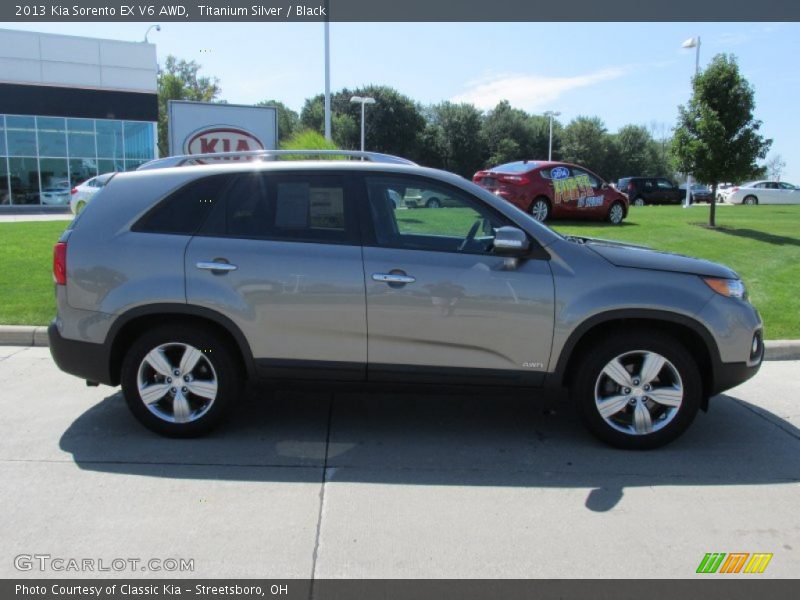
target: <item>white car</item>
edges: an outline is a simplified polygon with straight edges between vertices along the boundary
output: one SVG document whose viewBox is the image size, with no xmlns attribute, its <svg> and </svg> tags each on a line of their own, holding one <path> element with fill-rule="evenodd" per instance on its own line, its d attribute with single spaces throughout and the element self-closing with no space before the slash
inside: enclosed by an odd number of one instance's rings
<svg viewBox="0 0 800 600">
<path fill-rule="evenodd" d="M 726 200 L 732 204 L 754 205 L 759 204 L 800 204 L 800 187 L 784 182 L 761 180 L 746 183 L 732 188 Z"/>
<path fill-rule="evenodd" d="M 86 205 L 97 192 L 105 186 L 108 181 L 115 173 L 112 172 L 100 175 L 89 179 L 71 189 L 70 207 L 73 213 L 77 215 L 81 212 Z"/>
<path fill-rule="evenodd" d="M 738 187 L 733 184 L 729 183 L 720 183 L 717 188 L 717 202 L 726 202 L 731 194 L 734 187 Z"/>
<path fill-rule="evenodd" d="M 53 180 L 49 181 L 40 194 L 41 201 L 43 205 L 58 206 L 60 205 L 65 206 L 70 202 L 70 185 L 68 180 Z"/>
</svg>

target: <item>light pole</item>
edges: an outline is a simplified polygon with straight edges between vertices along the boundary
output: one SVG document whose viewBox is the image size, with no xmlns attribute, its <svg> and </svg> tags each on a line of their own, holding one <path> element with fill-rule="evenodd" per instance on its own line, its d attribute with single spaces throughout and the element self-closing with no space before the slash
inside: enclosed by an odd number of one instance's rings
<svg viewBox="0 0 800 600">
<path fill-rule="evenodd" d="M 148 36 L 151 30 L 154 29 L 158 32 L 162 31 L 160 25 L 156 24 L 157 25 L 151 25 L 147 30 L 144 37 L 144 43 L 149 43 L 148 38 Z"/>
<path fill-rule="evenodd" d="M 327 140 L 332 140 L 331 123 L 331 106 L 330 83 L 330 24 L 329 19 L 326 15 L 324 26 L 325 83 L 324 110 L 324 135 Z M 326 0 L 325 4 L 327 16 L 329 13 L 329 2 Z"/>
<path fill-rule="evenodd" d="M 543 116 L 549 117 L 549 136 L 548 157 L 548 161 L 552 161 L 552 152 L 553 130 L 553 121 L 554 117 L 560 116 L 561 113 L 557 111 L 546 111 Z"/>
<path fill-rule="evenodd" d="M 696 36 L 688 39 L 683 42 L 681 47 L 686 49 L 691 48 L 696 48 L 695 73 L 695 78 L 699 73 L 699 55 L 701 43 L 700 36 Z M 691 192 L 692 177 L 690 173 L 687 173 L 686 188 L 686 193 L 683 207 L 686 208 L 690 206 Z"/>
<path fill-rule="evenodd" d="M 369 97 L 354 96 L 349 100 L 353 103 L 361 103 L 361 151 L 364 152 L 365 150 L 365 106 L 368 104 L 375 104 L 376 102 L 375 98 Z"/>
</svg>

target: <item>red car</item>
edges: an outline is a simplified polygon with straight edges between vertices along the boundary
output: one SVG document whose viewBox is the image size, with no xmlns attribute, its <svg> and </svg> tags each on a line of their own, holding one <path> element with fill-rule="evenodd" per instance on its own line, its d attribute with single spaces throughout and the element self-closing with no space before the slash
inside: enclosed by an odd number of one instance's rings
<svg viewBox="0 0 800 600">
<path fill-rule="evenodd" d="M 627 215 L 629 204 L 627 196 L 584 167 L 563 162 L 545 161 L 516 161 L 478 172 L 472 177 L 474 182 L 527 212 L 541 222 L 551 218 L 589 218 L 607 220 L 614 224 L 620 224 Z"/>
</svg>

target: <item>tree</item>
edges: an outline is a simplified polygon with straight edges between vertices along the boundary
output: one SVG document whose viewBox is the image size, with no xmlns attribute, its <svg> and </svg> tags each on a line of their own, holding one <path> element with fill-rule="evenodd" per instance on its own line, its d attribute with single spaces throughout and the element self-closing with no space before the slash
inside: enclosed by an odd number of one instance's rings
<svg viewBox="0 0 800 600">
<path fill-rule="evenodd" d="M 484 145 L 481 140 L 482 113 L 471 104 L 454 104 L 450 102 L 444 102 L 429 108 L 426 112 L 428 122 L 420 140 L 420 159 L 424 164 L 454 172 L 469 178 L 483 166 L 486 156 Z"/>
<path fill-rule="evenodd" d="M 780 154 L 775 154 L 770 156 L 765 165 L 768 176 L 771 180 L 780 181 L 783 170 L 786 166 L 786 163 Z"/>
<path fill-rule="evenodd" d="M 387 86 L 370 85 L 352 90 L 345 88 L 331 96 L 332 129 L 332 138 L 341 148 L 360 149 L 361 105 L 350 102 L 350 98 L 355 95 L 375 98 L 377 104 L 366 106 L 366 148 L 371 151 L 384 152 L 414 159 L 420 154 L 419 142 L 425 126 L 425 120 L 418 105 L 408 97 Z M 306 100 L 300 115 L 300 121 L 303 126 L 320 132 L 324 131 L 324 96 L 320 94 Z"/>
<path fill-rule="evenodd" d="M 603 175 L 613 181 L 626 176 L 669 177 L 673 175 L 667 154 L 662 152 L 661 143 L 655 140 L 647 127 L 636 125 L 626 125 L 615 134 L 609 137 L 610 144 L 605 162 L 606 166 Z"/>
<path fill-rule="evenodd" d="M 687 106 L 681 105 L 673 142 L 673 150 L 679 169 L 691 173 L 700 181 L 712 184 L 712 196 L 709 225 L 715 228 L 716 190 L 719 182 L 746 180 L 757 169 L 756 160 L 765 158 L 772 142 L 759 133 L 761 122 L 753 118 L 753 111 L 755 106 L 753 86 L 741 75 L 734 55 L 717 54 L 707 68 L 693 79 L 693 94 Z"/>
<path fill-rule="evenodd" d="M 599 117 L 593 117 L 579 116 L 570 122 L 564 129 L 562 136 L 562 154 L 563 160 L 584 166 L 604 177 L 609 177 L 604 173 L 609 170 L 609 164 L 615 157 L 610 151 L 611 141 L 604 124 Z"/>
<path fill-rule="evenodd" d="M 483 122 L 482 137 L 488 153 L 488 164 L 492 165 L 519 160 L 545 160 L 548 155 L 549 131 L 549 118 L 537 115 L 530 115 L 520 109 L 512 108 L 508 100 L 503 100 L 487 114 Z M 560 125 L 554 121 L 554 139 L 553 156 L 557 156 L 559 152 Z"/>
<path fill-rule="evenodd" d="M 282 102 L 275 100 L 264 100 L 257 103 L 256 106 L 269 106 L 277 108 L 278 117 L 278 141 L 290 139 L 298 127 L 300 120 L 299 116 L 297 112 L 289 108 Z"/>
<path fill-rule="evenodd" d="M 157 83 L 159 111 L 158 126 L 158 135 L 159 155 L 164 156 L 168 155 L 168 100 L 187 100 L 207 102 L 216 101 L 221 91 L 218 78 L 214 77 L 197 76 L 201 67 L 196 61 L 188 61 L 169 55 L 166 59 L 164 67 L 159 73 Z"/>
</svg>

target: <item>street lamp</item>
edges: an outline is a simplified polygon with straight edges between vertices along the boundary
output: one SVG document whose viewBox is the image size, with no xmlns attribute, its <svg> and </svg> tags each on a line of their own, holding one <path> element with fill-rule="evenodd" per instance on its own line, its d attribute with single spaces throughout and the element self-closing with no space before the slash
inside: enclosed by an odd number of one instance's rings
<svg viewBox="0 0 800 600">
<path fill-rule="evenodd" d="M 349 100 L 353 103 L 361 103 L 361 151 L 364 152 L 365 150 L 365 104 L 375 104 L 376 102 L 375 98 L 369 97 L 354 96 Z"/>
<path fill-rule="evenodd" d="M 330 72 L 330 22 L 328 17 L 329 11 L 329 0 L 325 0 L 325 12 L 326 16 L 324 24 L 324 84 L 325 88 L 324 95 L 324 137 L 328 140 L 332 140 L 331 111 Z"/>
<path fill-rule="evenodd" d="M 561 115 L 561 113 L 557 111 L 546 111 L 543 116 L 549 117 L 549 138 L 548 157 L 548 161 L 552 161 L 552 151 L 553 129 L 553 118 Z"/>
<path fill-rule="evenodd" d="M 144 43 L 149 43 L 148 38 L 148 36 L 151 30 L 154 29 L 158 32 L 162 31 L 160 25 L 156 24 L 157 25 L 151 25 L 147 30 L 144 37 Z"/>
<path fill-rule="evenodd" d="M 691 48 L 696 48 L 695 67 L 695 78 L 699 73 L 699 55 L 701 43 L 700 35 L 687 39 L 682 43 L 681 47 L 686 49 Z M 691 192 L 691 185 L 692 177 L 690 173 L 687 173 L 686 188 L 686 193 L 683 206 L 686 208 L 690 206 Z"/>
</svg>

